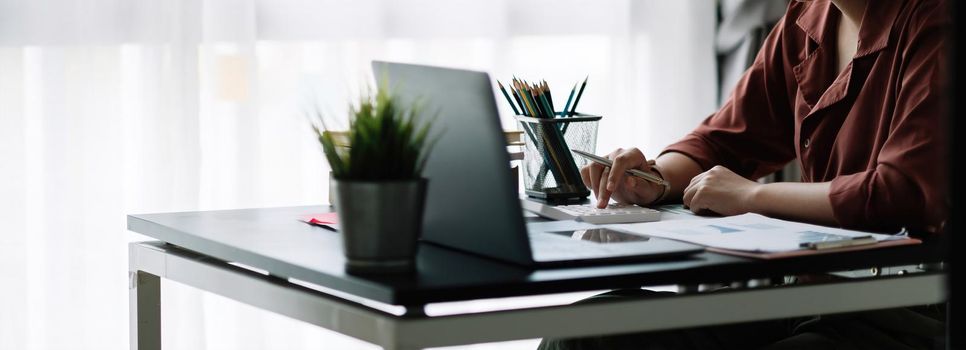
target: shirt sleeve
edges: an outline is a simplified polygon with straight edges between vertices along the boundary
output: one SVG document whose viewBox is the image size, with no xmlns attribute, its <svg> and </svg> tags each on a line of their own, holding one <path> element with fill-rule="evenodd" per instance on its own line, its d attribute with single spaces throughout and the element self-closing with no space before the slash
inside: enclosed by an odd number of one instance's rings
<svg viewBox="0 0 966 350">
<path fill-rule="evenodd" d="M 868 229 L 906 227 L 913 230 L 938 231 L 948 216 L 946 138 L 944 124 L 943 98 L 945 70 L 943 42 L 945 33 L 944 16 L 938 7 L 923 10 L 911 22 L 912 35 L 903 53 L 904 59 L 894 113 L 888 137 L 877 157 L 875 167 L 867 171 L 836 177 L 831 183 L 830 198 L 835 218 L 841 226 Z"/>
<path fill-rule="evenodd" d="M 796 157 L 793 140 L 794 121 L 788 97 L 782 49 L 782 35 L 788 22 L 786 14 L 768 36 L 753 63 L 736 85 L 729 97 L 719 110 L 705 119 L 698 127 L 679 141 L 667 147 L 662 153 L 673 152 L 681 153 L 693 159 L 706 171 L 716 165 L 721 165 L 747 178 L 755 179 L 774 172 Z"/>
</svg>

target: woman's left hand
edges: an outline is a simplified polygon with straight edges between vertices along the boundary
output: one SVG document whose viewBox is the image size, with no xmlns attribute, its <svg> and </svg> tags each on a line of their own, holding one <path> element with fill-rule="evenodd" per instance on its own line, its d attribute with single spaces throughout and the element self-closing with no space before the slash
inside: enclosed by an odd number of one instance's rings
<svg viewBox="0 0 966 350">
<path fill-rule="evenodd" d="M 722 166 L 717 166 L 694 177 L 684 191 L 683 204 L 696 213 L 702 214 L 711 212 L 726 216 L 742 214 L 752 211 L 752 202 L 756 191 L 760 188 L 761 184 L 747 179 Z"/>
</svg>

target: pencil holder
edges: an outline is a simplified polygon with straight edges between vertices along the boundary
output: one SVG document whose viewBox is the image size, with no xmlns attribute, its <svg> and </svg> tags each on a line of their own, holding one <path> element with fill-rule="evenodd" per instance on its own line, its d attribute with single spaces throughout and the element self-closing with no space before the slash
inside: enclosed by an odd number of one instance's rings
<svg viewBox="0 0 966 350">
<path fill-rule="evenodd" d="M 580 178 L 579 169 L 589 162 L 583 158 L 573 155 L 572 150 L 578 150 L 595 153 L 598 123 L 602 116 L 577 113 L 569 117 L 545 118 L 536 118 L 518 115 L 515 117 L 524 133 L 525 145 L 522 166 L 522 173 L 525 191 L 528 196 L 558 202 L 581 200 L 589 196 L 590 192 Z"/>
</svg>

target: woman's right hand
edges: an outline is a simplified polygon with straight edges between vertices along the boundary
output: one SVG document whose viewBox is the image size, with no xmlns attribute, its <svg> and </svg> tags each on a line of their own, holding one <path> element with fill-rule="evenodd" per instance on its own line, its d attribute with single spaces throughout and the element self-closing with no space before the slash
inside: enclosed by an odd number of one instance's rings
<svg viewBox="0 0 966 350">
<path fill-rule="evenodd" d="M 624 170 L 631 169 L 636 169 L 648 172 L 652 172 L 653 161 L 648 161 L 641 150 L 634 148 L 624 150 L 619 148 L 607 156 L 613 163 L 613 167 L 606 167 L 594 162 L 581 168 L 580 172 L 583 183 L 596 194 L 598 208 L 605 208 L 611 198 L 622 204 L 632 203 L 642 205 L 648 205 L 657 200 L 663 190 L 662 186 L 639 178 L 627 175 Z"/>
</svg>

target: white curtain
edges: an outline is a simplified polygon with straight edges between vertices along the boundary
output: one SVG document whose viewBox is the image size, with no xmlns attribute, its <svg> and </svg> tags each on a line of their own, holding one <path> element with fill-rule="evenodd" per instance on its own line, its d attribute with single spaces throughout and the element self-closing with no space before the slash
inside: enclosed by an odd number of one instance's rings
<svg viewBox="0 0 966 350">
<path fill-rule="evenodd" d="M 125 230 L 125 215 L 133 213 L 319 204 L 327 202 L 327 167 L 302 115 L 305 105 L 317 100 L 333 114 L 344 113 L 346 104 L 369 83 L 369 61 L 379 59 L 462 67 L 488 71 L 495 78 L 507 80 L 512 76 L 547 80 L 560 93 L 590 75 L 579 110 L 603 115 L 597 147 L 602 154 L 616 147 L 640 146 L 651 155 L 683 135 L 714 109 L 716 76 L 712 43 L 715 23 L 713 1 L 607 0 L 445 1 L 401 0 L 0 0 L 0 277 L 0 349 L 123 349 L 127 347 L 127 242 L 146 239 Z M 175 349 L 370 349 L 367 344 L 168 282 L 163 293 L 164 346 Z M 506 128 L 514 128 L 507 105 L 500 103 Z"/>
</svg>

